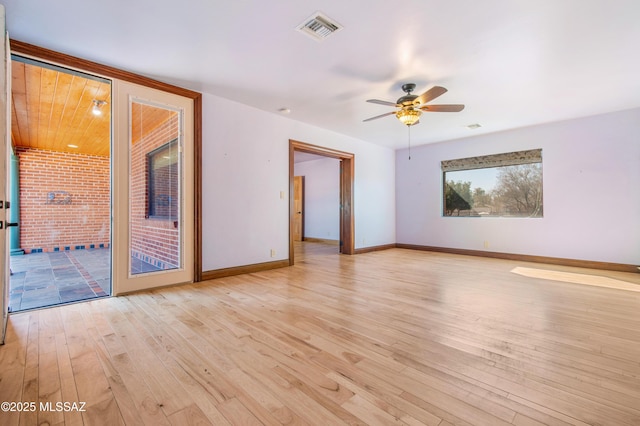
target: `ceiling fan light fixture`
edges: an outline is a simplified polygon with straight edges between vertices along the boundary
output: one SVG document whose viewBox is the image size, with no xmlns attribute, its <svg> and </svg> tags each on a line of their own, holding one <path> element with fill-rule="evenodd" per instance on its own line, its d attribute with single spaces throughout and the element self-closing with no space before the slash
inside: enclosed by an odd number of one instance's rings
<svg viewBox="0 0 640 426">
<path fill-rule="evenodd" d="M 421 111 L 410 108 L 400 110 L 395 114 L 398 119 L 404 124 L 408 126 L 414 125 L 419 119 L 421 114 Z"/>
<path fill-rule="evenodd" d="M 106 101 L 98 100 L 94 99 L 93 101 L 93 105 L 92 110 L 93 115 L 98 116 L 102 115 L 102 112 L 101 107 L 107 103 Z"/>
<path fill-rule="evenodd" d="M 411 83 L 407 83 L 402 86 L 402 90 L 407 94 L 394 102 L 375 99 L 368 99 L 367 102 L 395 107 L 399 107 L 401 109 L 376 116 L 363 120 L 365 122 L 375 120 L 384 117 L 394 115 L 405 125 L 410 126 L 419 123 L 419 118 L 422 112 L 459 112 L 464 109 L 464 105 L 460 104 L 427 105 L 427 103 L 447 92 L 445 87 L 435 86 L 418 96 L 410 94 L 415 88 L 415 84 Z"/>
</svg>

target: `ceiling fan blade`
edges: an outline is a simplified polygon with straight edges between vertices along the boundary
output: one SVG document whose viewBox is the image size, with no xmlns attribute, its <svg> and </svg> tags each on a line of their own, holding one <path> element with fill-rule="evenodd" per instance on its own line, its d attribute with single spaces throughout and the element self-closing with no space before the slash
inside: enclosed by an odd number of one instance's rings
<svg viewBox="0 0 640 426">
<path fill-rule="evenodd" d="M 389 106 L 397 106 L 399 105 L 394 102 L 386 101 L 374 99 L 370 99 L 365 102 L 367 102 L 372 103 Z"/>
<path fill-rule="evenodd" d="M 391 111 L 393 112 L 390 112 L 376 116 L 363 120 L 363 122 L 366 122 L 381 118 L 387 116 L 392 115 L 397 113 L 395 111 Z"/>
<path fill-rule="evenodd" d="M 461 104 L 449 104 L 445 105 L 428 105 L 418 108 L 423 111 L 430 112 L 459 112 L 463 110 L 465 106 Z"/>
<path fill-rule="evenodd" d="M 417 98 L 416 97 L 416 102 L 419 102 L 419 104 L 423 104 L 428 102 L 438 97 L 447 92 L 447 89 L 439 86 L 435 86 L 425 92 Z"/>
</svg>

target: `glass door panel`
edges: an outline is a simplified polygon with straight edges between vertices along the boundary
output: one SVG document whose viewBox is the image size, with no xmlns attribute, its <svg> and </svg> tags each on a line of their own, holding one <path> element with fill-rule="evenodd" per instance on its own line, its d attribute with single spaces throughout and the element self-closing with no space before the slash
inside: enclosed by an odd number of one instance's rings
<svg viewBox="0 0 640 426">
<path fill-rule="evenodd" d="M 116 81 L 114 100 L 118 112 L 114 125 L 114 205 L 113 237 L 114 265 L 113 293 L 117 295 L 127 292 L 192 281 L 194 276 L 193 247 L 194 231 L 193 144 L 193 99 L 122 81 Z"/>
<path fill-rule="evenodd" d="M 180 139 L 181 112 L 132 99 L 131 103 L 130 140 L 131 176 L 130 183 L 130 210 L 129 214 L 130 234 L 130 275 L 182 268 L 182 257 L 181 248 L 182 234 L 180 225 L 182 216 L 181 201 L 183 183 L 181 179 L 182 159 L 180 154 L 182 143 Z"/>
</svg>

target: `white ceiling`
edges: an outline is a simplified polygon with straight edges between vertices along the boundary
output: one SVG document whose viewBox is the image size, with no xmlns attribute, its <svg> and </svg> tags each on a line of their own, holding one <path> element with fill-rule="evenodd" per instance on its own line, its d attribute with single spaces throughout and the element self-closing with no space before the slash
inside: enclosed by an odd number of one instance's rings
<svg viewBox="0 0 640 426">
<path fill-rule="evenodd" d="M 347 0 L 302 1 L 298 0 L 247 1 L 193 0 L 112 0 L 98 4 L 85 0 L 5 0 L 8 30 L 12 38 L 240 102 L 276 114 L 281 107 L 292 109 L 288 117 L 381 145 L 398 148 L 407 146 L 407 129 L 392 116 L 366 123 L 361 120 L 389 111 L 393 108 L 364 102 L 371 98 L 394 101 L 403 94 L 399 86 L 406 82 L 417 83 L 416 95 L 438 84 L 449 91 L 431 103 L 461 103 L 467 106 L 461 113 L 424 113 L 420 124 L 411 129 L 412 146 L 584 116 L 640 107 L 640 0 L 415 0 L 395 1 Z M 320 43 L 294 29 L 315 11 L 321 11 L 345 27 Z M 480 123 L 480 129 L 470 130 L 466 125 Z"/>
</svg>

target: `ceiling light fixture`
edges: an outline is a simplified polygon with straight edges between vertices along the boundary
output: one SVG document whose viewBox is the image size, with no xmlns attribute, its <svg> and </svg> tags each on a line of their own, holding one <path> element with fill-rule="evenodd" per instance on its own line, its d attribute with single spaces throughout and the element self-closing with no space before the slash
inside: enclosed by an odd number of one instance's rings
<svg viewBox="0 0 640 426">
<path fill-rule="evenodd" d="M 396 116 L 404 125 L 411 126 L 417 123 L 421 115 L 421 111 L 416 110 L 412 107 L 407 107 L 409 108 L 404 108 L 396 112 Z"/>
<path fill-rule="evenodd" d="M 93 104 L 92 111 L 93 115 L 98 116 L 102 115 L 102 112 L 101 107 L 108 103 L 105 101 L 93 99 Z"/>
</svg>

